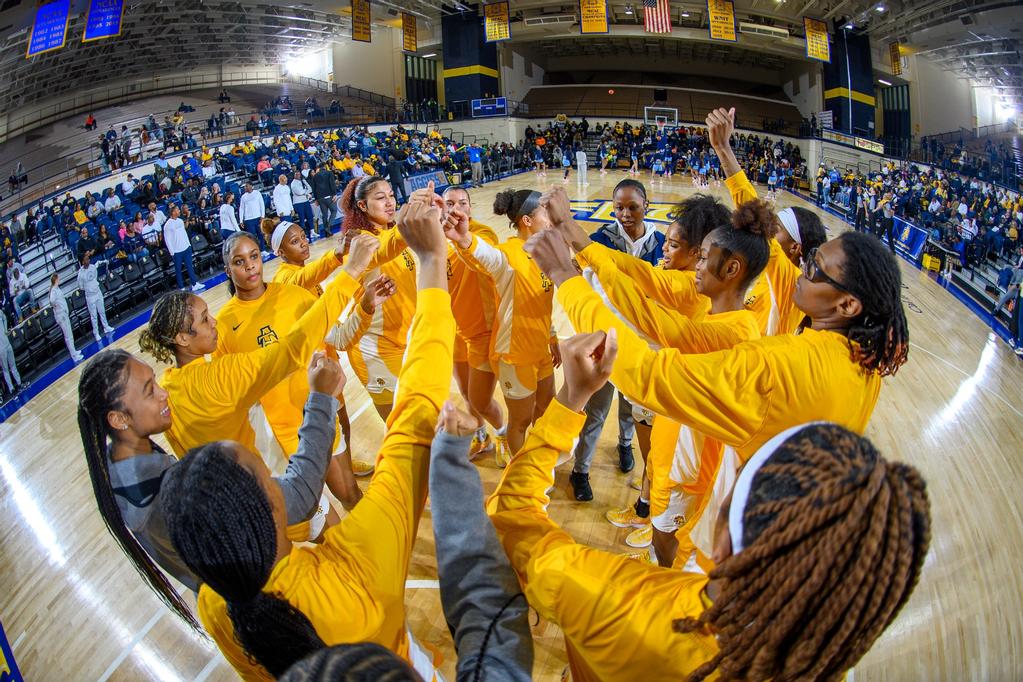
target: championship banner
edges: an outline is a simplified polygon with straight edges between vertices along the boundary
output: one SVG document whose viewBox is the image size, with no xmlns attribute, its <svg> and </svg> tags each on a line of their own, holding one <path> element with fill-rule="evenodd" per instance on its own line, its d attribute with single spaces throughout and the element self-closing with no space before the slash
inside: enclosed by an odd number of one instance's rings
<svg viewBox="0 0 1023 682">
<path fill-rule="evenodd" d="M 738 42 L 735 25 L 734 6 L 732 0 L 707 0 L 708 16 L 708 27 L 710 39 L 734 42 Z"/>
<path fill-rule="evenodd" d="M 889 44 L 890 63 L 891 73 L 896 76 L 902 75 L 902 69 L 901 50 L 900 43 L 897 41 Z"/>
<path fill-rule="evenodd" d="M 894 219 L 896 231 L 896 249 L 906 255 L 914 262 L 918 262 L 921 258 L 929 236 L 927 231 L 896 216 Z"/>
<path fill-rule="evenodd" d="M 369 0 L 351 0 L 352 6 L 352 39 L 356 41 L 369 43 L 371 40 L 371 19 L 370 4 Z"/>
<path fill-rule="evenodd" d="M 427 188 L 430 182 L 434 182 L 434 190 L 440 193 L 451 184 L 444 172 L 440 171 L 430 171 L 405 178 L 404 182 L 406 193 L 410 195 L 415 191 Z"/>
<path fill-rule="evenodd" d="M 806 43 L 806 57 L 830 63 L 830 48 L 829 39 L 826 22 L 804 16 L 804 27 Z"/>
<path fill-rule="evenodd" d="M 416 17 L 410 13 L 402 12 L 401 16 L 402 24 L 403 46 L 404 51 L 413 53 L 417 51 L 417 30 Z"/>
<path fill-rule="evenodd" d="M 62 48 L 65 44 L 68 24 L 70 17 L 70 0 L 55 0 L 37 8 L 28 44 L 26 57 L 32 57 L 53 50 Z"/>
<path fill-rule="evenodd" d="M 580 16 L 580 34 L 605 34 L 609 33 L 608 13 L 606 0 L 579 0 Z"/>
<path fill-rule="evenodd" d="M 91 0 L 88 8 L 85 28 L 83 36 L 83 42 L 88 42 L 100 39 L 119 36 L 121 32 L 124 0 Z"/>
<path fill-rule="evenodd" d="M 488 4 L 484 6 L 485 40 L 487 43 L 507 40 L 511 37 L 510 30 L 510 22 L 509 3 L 506 1 Z"/>
</svg>

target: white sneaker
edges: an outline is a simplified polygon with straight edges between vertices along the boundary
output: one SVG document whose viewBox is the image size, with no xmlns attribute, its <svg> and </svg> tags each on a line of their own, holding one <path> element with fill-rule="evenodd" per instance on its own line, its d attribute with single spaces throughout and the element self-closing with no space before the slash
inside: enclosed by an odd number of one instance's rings
<svg viewBox="0 0 1023 682">
<path fill-rule="evenodd" d="M 77 355 L 72 357 L 73 362 L 77 364 L 78 363 L 84 360 L 84 355 L 80 354 Z"/>
<path fill-rule="evenodd" d="M 107 335 L 115 333 L 115 329 L 111 327 L 106 327 L 104 330 L 104 334 L 108 334 Z"/>
<path fill-rule="evenodd" d="M 201 291 L 205 289 L 205 285 L 201 283 L 197 283 L 190 289 L 194 292 L 198 292 Z"/>
</svg>

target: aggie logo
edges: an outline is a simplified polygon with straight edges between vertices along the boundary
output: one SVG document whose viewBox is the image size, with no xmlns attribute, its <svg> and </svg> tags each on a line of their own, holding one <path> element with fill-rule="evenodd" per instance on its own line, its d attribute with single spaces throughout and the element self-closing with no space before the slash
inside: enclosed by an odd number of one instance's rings
<svg viewBox="0 0 1023 682">
<path fill-rule="evenodd" d="M 573 217 L 577 220 L 602 223 L 612 222 L 615 218 L 613 210 L 613 202 L 608 200 L 595 200 L 591 201 L 570 201 L 570 205 L 573 211 Z M 670 224 L 672 221 L 669 215 L 675 204 L 671 203 L 650 203 L 644 219 L 656 223 Z"/>
</svg>

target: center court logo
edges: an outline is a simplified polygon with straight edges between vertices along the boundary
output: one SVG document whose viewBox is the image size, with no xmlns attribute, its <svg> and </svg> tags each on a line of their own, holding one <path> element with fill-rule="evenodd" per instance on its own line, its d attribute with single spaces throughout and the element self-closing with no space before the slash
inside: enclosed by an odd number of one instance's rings
<svg viewBox="0 0 1023 682">
<path fill-rule="evenodd" d="M 612 222 L 615 218 L 613 210 L 613 202 L 606 200 L 593 200 L 589 201 L 569 201 L 575 220 L 582 221 L 605 223 Z M 645 216 L 645 220 L 656 223 L 670 224 L 672 220 L 669 216 L 675 204 L 671 203 L 660 203 L 650 202 Z"/>
</svg>

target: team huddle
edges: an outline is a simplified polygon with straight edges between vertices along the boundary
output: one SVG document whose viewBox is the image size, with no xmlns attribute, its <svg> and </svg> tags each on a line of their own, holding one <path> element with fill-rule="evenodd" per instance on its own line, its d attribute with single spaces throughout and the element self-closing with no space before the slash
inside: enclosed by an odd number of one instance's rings
<svg viewBox="0 0 1023 682">
<path fill-rule="evenodd" d="M 342 233 L 336 248 L 313 260 L 303 227 L 268 217 L 260 229 L 281 264 L 271 281 L 264 280 L 261 244 L 250 232 L 234 232 L 222 246 L 231 297 L 215 319 L 202 297 L 185 290 L 160 297 L 139 342 L 142 352 L 169 366 L 159 374 L 145 361 L 123 350 L 104 350 L 86 364 L 79 385 L 79 424 L 98 507 L 109 529 L 147 582 L 192 628 L 207 632 L 243 679 L 441 680 L 436 654 L 420 644 L 406 622 L 405 588 L 412 551 L 428 496 L 443 609 L 457 652 L 457 679 L 530 680 L 533 667 L 530 608 L 563 632 L 572 680 L 842 679 L 899 613 L 917 583 L 930 542 L 930 515 L 925 483 L 915 468 L 887 460 L 863 436 L 884 381 L 906 362 L 909 342 L 897 260 L 874 236 L 852 231 L 829 240 L 816 213 L 761 201 L 730 147 L 735 112 L 718 108 L 707 119 L 708 134 L 733 205 L 699 193 L 679 203 L 664 234 L 645 221 L 646 188 L 633 178 L 614 188 L 615 222 L 590 235 L 576 222 L 564 189 L 500 191 L 492 212 L 508 218 L 514 236 L 505 240 L 473 217 L 472 196 L 462 187 L 420 189 L 398 210 L 389 180 L 369 175 L 349 181 L 341 197 Z M 547 512 L 556 466 L 568 452 L 576 455 L 570 480 L 576 501 L 592 500 L 588 461 L 617 394 L 620 469 L 633 469 L 632 431 L 643 462 L 636 505 L 607 513 L 611 524 L 634 528 L 628 544 L 653 547 L 655 560 L 577 544 Z M 353 453 L 339 354 L 345 355 L 387 429 L 376 453 Z M 473 460 L 489 452 L 504 471 L 496 489 L 486 499 Z M 265 428 L 288 466 L 273 476 L 257 444 Z M 556 300 L 577 333 L 559 341 L 552 320 Z M 170 577 L 197 593 L 194 611 L 181 597 Z M 324 484 L 348 512 L 342 520 L 332 508 Z M 449 400 L 454 376 L 464 408 Z M 164 433 L 170 454 L 152 440 Z"/>
</svg>

